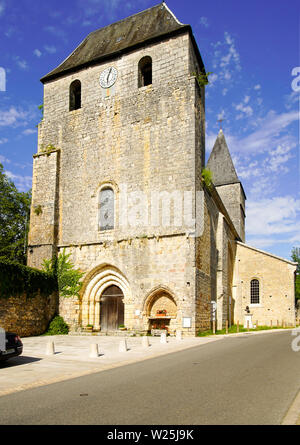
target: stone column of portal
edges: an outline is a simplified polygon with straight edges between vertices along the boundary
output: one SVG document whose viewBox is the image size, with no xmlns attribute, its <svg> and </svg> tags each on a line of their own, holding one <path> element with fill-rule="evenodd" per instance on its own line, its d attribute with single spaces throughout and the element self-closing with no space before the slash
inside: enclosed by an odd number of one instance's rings
<svg viewBox="0 0 300 445">
<path fill-rule="evenodd" d="M 89 323 L 87 323 L 94 326 L 94 320 L 95 316 L 94 318 L 95 312 L 95 302 L 90 302 L 89 305 Z"/>
<path fill-rule="evenodd" d="M 95 304 L 95 319 L 94 328 L 95 330 L 99 330 L 100 328 L 100 301 L 96 301 Z"/>
</svg>

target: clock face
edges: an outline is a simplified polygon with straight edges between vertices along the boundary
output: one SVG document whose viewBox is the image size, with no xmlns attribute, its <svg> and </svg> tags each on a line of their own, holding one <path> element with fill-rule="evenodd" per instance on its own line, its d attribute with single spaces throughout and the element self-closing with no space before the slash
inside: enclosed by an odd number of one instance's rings
<svg viewBox="0 0 300 445">
<path fill-rule="evenodd" d="M 109 67 L 102 71 L 102 72 L 100 75 L 100 84 L 102 88 L 109 88 L 116 82 L 117 76 L 117 70 L 113 67 Z"/>
</svg>

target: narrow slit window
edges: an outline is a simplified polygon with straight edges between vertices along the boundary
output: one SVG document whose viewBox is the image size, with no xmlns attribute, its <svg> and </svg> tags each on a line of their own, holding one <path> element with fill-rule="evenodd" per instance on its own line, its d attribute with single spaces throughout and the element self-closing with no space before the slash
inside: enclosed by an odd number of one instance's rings
<svg viewBox="0 0 300 445">
<path fill-rule="evenodd" d="M 69 110 L 71 111 L 76 110 L 81 108 L 81 83 L 79 80 L 75 80 L 75 81 L 71 83 L 70 88 L 70 103 Z"/>
<path fill-rule="evenodd" d="M 251 280 L 251 300 L 251 304 L 259 304 L 260 302 L 260 296 L 259 281 L 256 279 L 252 279 L 254 280 Z"/>
<path fill-rule="evenodd" d="M 139 70 L 138 83 L 139 88 L 152 84 L 152 60 L 150 56 L 146 56 L 141 59 L 139 63 Z"/>
<path fill-rule="evenodd" d="M 100 231 L 109 230 L 114 229 L 114 191 L 110 188 L 105 188 L 100 191 L 99 207 L 100 205 L 99 220 L 99 227 Z"/>
</svg>

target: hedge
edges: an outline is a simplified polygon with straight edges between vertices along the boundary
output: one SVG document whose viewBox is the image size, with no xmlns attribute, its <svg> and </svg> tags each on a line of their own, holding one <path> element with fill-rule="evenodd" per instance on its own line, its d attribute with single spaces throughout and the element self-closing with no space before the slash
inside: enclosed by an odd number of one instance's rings
<svg viewBox="0 0 300 445">
<path fill-rule="evenodd" d="M 33 297 L 40 293 L 40 295 L 47 296 L 58 290 L 57 278 L 52 274 L 22 265 L 16 262 L 10 261 L 4 258 L 0 258 L 0 298 L 8 298 L 12 296 L 19 296 L 25 294 L 29 297 Z"/>
</svg>

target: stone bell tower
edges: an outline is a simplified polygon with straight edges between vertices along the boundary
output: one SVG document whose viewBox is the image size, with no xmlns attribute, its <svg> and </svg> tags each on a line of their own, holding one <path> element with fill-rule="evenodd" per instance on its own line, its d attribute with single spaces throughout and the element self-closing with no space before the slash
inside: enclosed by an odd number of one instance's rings
<svg viewBox="0 0 300 445">
<path fill-rule="evenodd" d="M 31 266 L 40 267 L 43 260 L 64 249 L 69 253 L 74 264 L 85 273 L 80 303 L 62 303 L 61 312 L 69 323 L 85 326 L 91 324 L 98 329 L 113 325 L 111 310 L 104 305 L 111 303 L 114 296 L 125 296 L 118 303 L 124 313 L 124 324 L 129 328 L 147 330 L 157 310 L 169 308 L 172 313 L 165 321 L 173 330 L 182 326 L 183 317 L 190 320 L 185 326 L 185 332 L 192 336 L 199 328 L 199 322 L 208 327 L 210 314 L 209 304 L 201 305 L 200 298 L 210 299 L 209 283 L 200 293 L 196 279 L 195 253 L 196 241 L 188 233 L 195 231 L 196 221 L 188 231 L 180 225 L 159 223 L 154 225 L 150 207 L 142 207 L 142 224 L 124 226 L 123 191 L 143 193 L 143 203 L 150 203 L 154 193 L 167 194 L 173 206 L 174 190 L 183 200 L 184 192 L 191 192 L 194 200 L 196 190 L 202 190 L 201 173 L 205 160 L 205 118 L 204 87 L 197 83 L 195 73 L 204 72 L 204 66 L 190 26 L 180 23 L 164 2 L 158 5 L 93 32 L 56 68 L 40 80 L 44 85 L 44 117 L 39 126 L 38 151 L 34 158 L 33 181 L 33 198 L 30 227 L 28 262 Z M 207 313 L 197 316 L 198 307 L 206 308 Z M 107 283 L 118 288 L 106 291 Z M 171 218 L 179 214 L 172 206 Z M 184 209 L 182 201 L 177 209 Z M 203 280 L 211 280 L 203 273 Z"/>
</svg>

